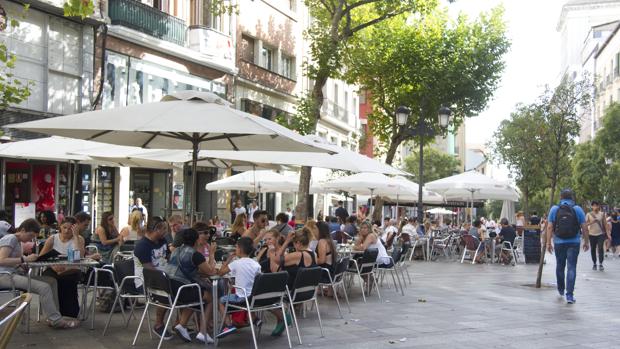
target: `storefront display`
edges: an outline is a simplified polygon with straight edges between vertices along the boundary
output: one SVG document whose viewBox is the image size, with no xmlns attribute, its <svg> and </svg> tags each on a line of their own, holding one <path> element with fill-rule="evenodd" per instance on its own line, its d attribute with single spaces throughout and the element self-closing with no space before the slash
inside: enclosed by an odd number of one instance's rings
<svg viewBox="0 0 620 349">
<path fill-rule="evenodd" d="M 114 189 L 115 177 L 113 168 L 101 167 L 96 170 L 97 175 L 96 190 L 96 221 L 100 223 L 102 214 L 109 211 L 114 212 Z"/>
</svg>

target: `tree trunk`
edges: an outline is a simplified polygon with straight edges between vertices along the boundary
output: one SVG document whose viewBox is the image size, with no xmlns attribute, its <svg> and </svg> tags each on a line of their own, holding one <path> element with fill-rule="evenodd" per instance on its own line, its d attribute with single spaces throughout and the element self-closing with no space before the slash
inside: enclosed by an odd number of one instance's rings
<svg viewBox="0 0 620 349">
<path fill-rule="evenodd" d="M 371 221 L 381 221 L 383 208 L 383 200 L 381 196 L 375 196 L 375 201 L 373 206 L 373 210 L 372 214 Z"/>
<path fill-rule="evenodd" d="M 372 221 L 381 220 L 384 200 L 378 196 L 376 198 L 375 205 L 373 205 Z M 386 158 L 385 163 L 389 165 L 392 165 L 399 143 L 393 139 L 386 154 Z M 392 218 L 397 218 L 395 217 L 389 217 Z"/>
<path fill-rule="evenodd" d="M 547 247 L 547 241 L 546 234 L 547 222 L 541 232 L 542 241 L 541 246 L 541 253 L 537 275 L 536 284 L 536 288 L 541 288 L 542 273 L 544 265 L 545 255 Z M 557 181 L 556 179 L 552 179 L 549 208 L 554 205 L 554 194 L 556 189 Z"/>
</svg>

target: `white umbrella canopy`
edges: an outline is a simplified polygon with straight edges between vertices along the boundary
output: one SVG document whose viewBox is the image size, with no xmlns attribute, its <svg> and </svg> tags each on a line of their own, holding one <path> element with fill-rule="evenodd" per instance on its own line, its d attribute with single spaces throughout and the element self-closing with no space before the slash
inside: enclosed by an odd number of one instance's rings
<svg viewBox="0 0 620 349">
<path fill-rule="evenodd" d="M 448 210 L 444 208 L 435 208 L 431 209 L 425 211 L 432 214 L 451 215 L 455 215 L 456 213 L 452 211 Z"/>
<path fill-rule="evenodd" d="M 248 150 L 275 151 L 283 149 L 290 151 L 319 152 L 332 152 L 310 142 L 296 133 L 273 122 L 232 108 L 230 103 L 212 93 L 193 91 L 181 91 L 165 97 L 159 102 L 128 106 L 121 108 L 94 111 L 10 125 L 6 126 L 34 132 L 97 141 L 113 144 L 162 149 L 192 149 L 192 173 L 196 173 L 199 149 L 222 150 Z M 196 176 L 192 176 L 192 183 L 190 193 L 190 221 L 193 222 L 194 203 L 194 190 L 196 186 Z"/>
<path fill-rule="evenodd" d="M 87 164 L 96 164 L 106 166 L 119 166 L 148 167 L 148 163 L 126 159 L 101 159 L 78 152 L 82 149 L 96 147 L 104 147 L 111 152 L 140 152 L 142 149 L 135 147 L 119 146 L 84 140 L 53 136 L 50 137 L 26 140 L 7 143 L 0 145 L 0 156 L 4 157 L 56 161 L 72 161 Z"/>
<path fill-rule="evenodd" d="M 411 202 L 418 202 L 418 194 L 419 186 L 417 183 L 413 182 L 402 176 L 396 176 L 391 179 L 403 187 L 407 187 L 409 191 L 399 193 L 397 198 L 393 195 L 386 195 L 391 199 L 397 199 L 397 201 L 410 203 Z M 441 204 L 445 202 L 443 197 L 439 194 L 435 192 L 427 190 L 426 188 L 423 188 L 423 194 L 422 199 L 423 203 L 432 204 Z M 410 192 L 414 192 L 413 196 Z"/>
<path fill-rule="evenodd" d="M 427 183 L 425 187 L 442 195 L 447 200 L 473 200 L 477 199 L 492 200 L 503 200 L 518 201 L 519 195 L 517 191 L 513 187 L 508 184 L 483 175 L 473 171 L 469 171 L 453 176 L 441 179 Z"/>
<path fill-rule="evenodd" d="M 221 159 L 245 161 L 253 161 L 263 163 L 268 163 L 293 166 L 306 166 L 349 171 L 356 172 L 366 172 L 381 173 L 391 175 L 401 175 L 406 173 L 389 165 L 344 148 L 330 144 L 318 136 L 311 135 L 303 137 L 312 143 L 317 144 L 324 148 L 334 152 L 334 154 L 302 152 L 278 151 L 271 152 L 251 151 L 236 152 L 234 151 L 201 151 L 201 155 Z"/>
<path fill-rule="evenodd" d="M 294 181 L 281 174 L 272 171 L 262 170 L 258 170 L 256 171 L 248 171 L 219 180 L 210 183 L 206 185 L 206 189 L 211 191 L 222 190 L 237 190 L 248 191 L 256 193 L 275 192 L 295 192 L 298 188 L 298 184 Z"/>
</svg>

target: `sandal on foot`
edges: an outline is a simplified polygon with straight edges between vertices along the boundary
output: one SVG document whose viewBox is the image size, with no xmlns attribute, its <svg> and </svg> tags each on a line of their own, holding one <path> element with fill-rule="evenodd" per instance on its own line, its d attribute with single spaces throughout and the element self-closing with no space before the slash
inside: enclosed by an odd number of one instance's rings
<svg viewBox="0 0 620 349">
<path fill-rule="evenodd" d="M 79 320 L 73 319 L 66 319 L 62 318 L 55 322 L 48 321 L 49 326 L 55 329 L 73 329 L 78 327 L 80 323 Z"/>
</svg>

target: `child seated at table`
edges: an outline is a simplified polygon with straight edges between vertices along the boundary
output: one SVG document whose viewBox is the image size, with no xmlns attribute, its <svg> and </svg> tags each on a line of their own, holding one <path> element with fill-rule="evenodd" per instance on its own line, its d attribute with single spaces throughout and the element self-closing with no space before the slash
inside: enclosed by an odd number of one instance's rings
<svg viewBox="0 0 620 349">
<path fill-rule="evenodd" d="M 261 271 L 261 265 L 253 259 L 249 257 L 253 250 L 253 242 L 251 238 L 247 237 L 241 237 L 237 242 L 235 252 L 230 254 L 226 262 L 223 264 L 218 273 L 221 276 L 229 273 L 235 278 L 235 286 L 241 289 L 236 288 L 234 293 L 229 294 L 220 298 L 220 312 L 225 315 L 225 307 L 226 303 L 237 304 L 244 304 L 246 298 L 250 296 L 253 286 L 255 278 Z M 225 336 L 236 331 L 238 329 L 231 324 L 230 316 L 226 316 L 225 321 L 225 325 L 218 336 L 218 338 Z M 235 256 L 239 257 L 235 261 L 232 260 Z"/>
</svg>

